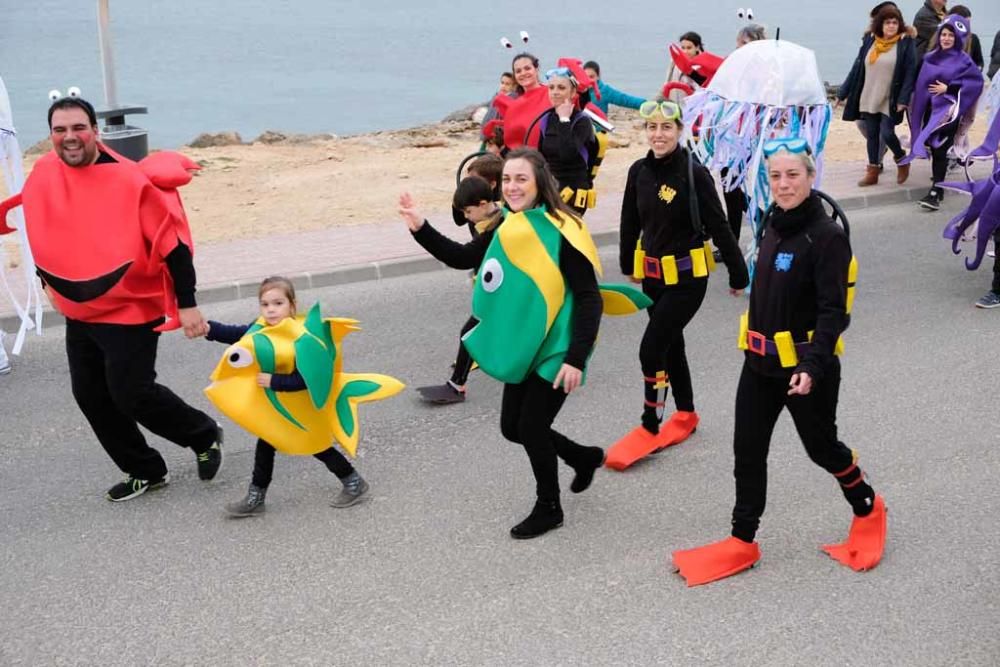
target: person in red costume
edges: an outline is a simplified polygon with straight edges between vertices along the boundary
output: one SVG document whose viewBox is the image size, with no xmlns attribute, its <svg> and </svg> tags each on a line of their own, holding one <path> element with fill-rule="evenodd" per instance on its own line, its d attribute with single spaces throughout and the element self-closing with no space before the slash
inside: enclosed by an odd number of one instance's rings
<svg viewBox="0 0 1000 667">
<path fill-rule="evenodd" d="M 95 111 L 90 104 L 77 96 L 54 100 L 48 115 L 53 150 L 38 160 L 21 193 L 0 204 L 0 233 L 12 231 L 5 224 L 7 210 L 23 204 L 27 235 L 42 283 L 54 307 L 66 318 L 66 345 L 73 395 L 106 452 L 128 478 L 108 489 L 107 499 L 121 502 L 168 483 L 169 477 L 163 457 L 147 443 L 137 425 L 196 453 L 199 477 L 205 481 L 214 478 L 222 463 L 222 429 L 210 416 L 186 404 L 168 388 L 156 383 L 155 361 L 160 331 L 182 327 L 189 338 L 204 335 L 208 328 L 195 302 L 195 278 L 190 231 L 176 187 L 188 182 L 197 165 L 176 153 L 159 153 L 138 164 L 119 155 L 100 142 Z"/>
</svg>

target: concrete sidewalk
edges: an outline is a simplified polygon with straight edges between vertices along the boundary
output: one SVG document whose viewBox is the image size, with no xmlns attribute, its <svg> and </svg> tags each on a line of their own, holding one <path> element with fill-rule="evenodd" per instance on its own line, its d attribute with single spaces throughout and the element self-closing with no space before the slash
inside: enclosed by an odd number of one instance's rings
<svg viewBox="0 0 1000 667">
<path fill-rule="evenodd" d="M 412 240 L 404 222 L 393 220 L 214 243 L 196 246 L 195 261 L 198 277 L 198 301 L 202 304 L 255 296 L 260 280 L 268 275 L 279 274 L 291 276 L 302 289 L 345 284 L 437 270 L 446 267 L 428 255 Z M 895 182 L 895 168 L 890 161 L 879 185 L 861 189 L 855 184 L 864 172 L 864 161 L 827 163 L 821 188 L 839 201 L 845 211 L 917 201 L 926 194 L 930 184 L 930 166 L 928 161 L 916 161 L 907 184 L 898 187 Z M 617 243 L 622 192 L 602 195 L 596 208 L 587 214 L 586 221 L 598 245 L 608 245 Z M 443 233 L 458 240 L 469 240 L 468 230 L 452 224 L 450 211 L 428 213 L 432 223 Z M 4 301 L 0 306 L 0 328 L 10 331 L 18 328 L 12 305 Z M 973 176 L 985 176 L 989 166 L 978 162 Z M 12 287 L 23 294 L 23 284 L 18 284 L 21 275 L 13 275 Z M 960 171 L 949 175 L 959 181 L 965 177 Z M 56 316 L 48 318 L 49 325 L 57 322 Z"/>
</svg>

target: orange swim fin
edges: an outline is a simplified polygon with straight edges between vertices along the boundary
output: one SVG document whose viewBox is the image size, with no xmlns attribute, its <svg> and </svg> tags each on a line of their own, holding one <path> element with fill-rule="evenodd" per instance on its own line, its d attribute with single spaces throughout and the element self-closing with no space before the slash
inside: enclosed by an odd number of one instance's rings
<svg viewBox="0 0 1000 667">
<path fill-rule="evenodd" d="M 665 424 L 661 426 L 658 438 L 661 448 L 667 447 L 681 443 L 689 437 L 696 429 L 700 420 L 697 412 L 675 411 Z"/>
<path fill-rule="evenodd" d="M 760 550 L 757 542 L 749 543 L 732 536 L 721 541 L 692 549 L 675 551 L 672 555 L 673 564 L 677 570 L 686 580 L 689 587 L 693 587 L 722 579 L 751 568 L 760 558 Z"/>
<path fill-rule="evenodd" d="M 877 495 L 871 513 L 864 517 L 854 517 L 849 532 L 847 541 L 841 544 L 825 545 L 822 548 L 829 556 L 856 571 L 863 571 L 873 569 L 881 560 L 885 544 L 887 524 L 887 512 L 883 497 Z"/>
<path fill-rule="evenodd" d="M 615 470 L 622 471 L 640 459 L 648 455 L 662 446 L 658 443 L 659 435 L 654 435 L 640 425 L 627 434 L 607 450 L 606 466 Z"/>
</svg>

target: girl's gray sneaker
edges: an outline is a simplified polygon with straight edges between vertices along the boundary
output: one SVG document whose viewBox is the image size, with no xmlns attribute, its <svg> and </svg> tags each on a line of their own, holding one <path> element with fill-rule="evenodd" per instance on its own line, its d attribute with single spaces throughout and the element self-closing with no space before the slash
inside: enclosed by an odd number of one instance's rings
<svg viewBox="0 0 1000 667">
<path fill-rule="evenodd" d="M 331 501 L 330 505 L 335 508 L 345 508 L 356 504 L 361 501 L 370 488 L 369 484 L 355 471 L 348 477 L 342 480 L 344 486 L 338 495 Z"/>
<path fill-rule="evenodd" d="M 251 483 L 246 496 L 238 502 L 226 504 L 225 508 L 226 512 L 235 517 L 245 517 L 260 514 L 265 511 L 265 504 L 266 488 L 258 487 Z"/>
</svg>

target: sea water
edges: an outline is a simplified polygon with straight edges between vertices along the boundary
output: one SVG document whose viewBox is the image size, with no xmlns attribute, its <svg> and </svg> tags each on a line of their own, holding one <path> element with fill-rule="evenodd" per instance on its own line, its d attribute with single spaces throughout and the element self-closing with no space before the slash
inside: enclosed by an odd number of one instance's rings
<svg viewBox="0 0 1000 667">
<path fill-rule="evenodd" d="M 563 55 L 599 61 L 605 81 L 636 96 L 655 96 L 668 66 L 667 44 L 689 29 L 701 33 L 708 49 L 723 56 L 733 49 L 736 32 L 745 24 L 730 2 L 659 0 L 495 3 L 436 0 L 348 2 L 337 0 L 109 0 L 119 103 L 149 107 L 149 116 L 132 116 L 131 121 L 149 130 L 152 146 L 176 147 L 207 131 L 237 130 L 248 140 L 267 128 L 288 132 L 349 134 L 406 127 L 439 120 L 449 112 L 492 97 L 501 72 L 509 68 L 513 52 L 499 45 L 504 35 L 520 50 L 519 31 L 530 33 L 527 49 L 541 57 L 543 72 Z M 77 86 L 99 107 L 105 106 L 97 24 L 97 0 L 0 0 L 0 73 L 7 85 L 23 147 L 46 136 L 47 91 Z M 774 0 L 751 4 L 756 19 L 774 33 L 815 50 L 822 79 L 840 83 L 855 58 L 873 0 L 810 1 Z M 980 36 L 988 60 L 994 33 L 1000 28 L 1000 1 L 970 0 L 974 29 Z M 922 3 L 912 0 L 900 3 L 908 23 Z"/>
</svg>

